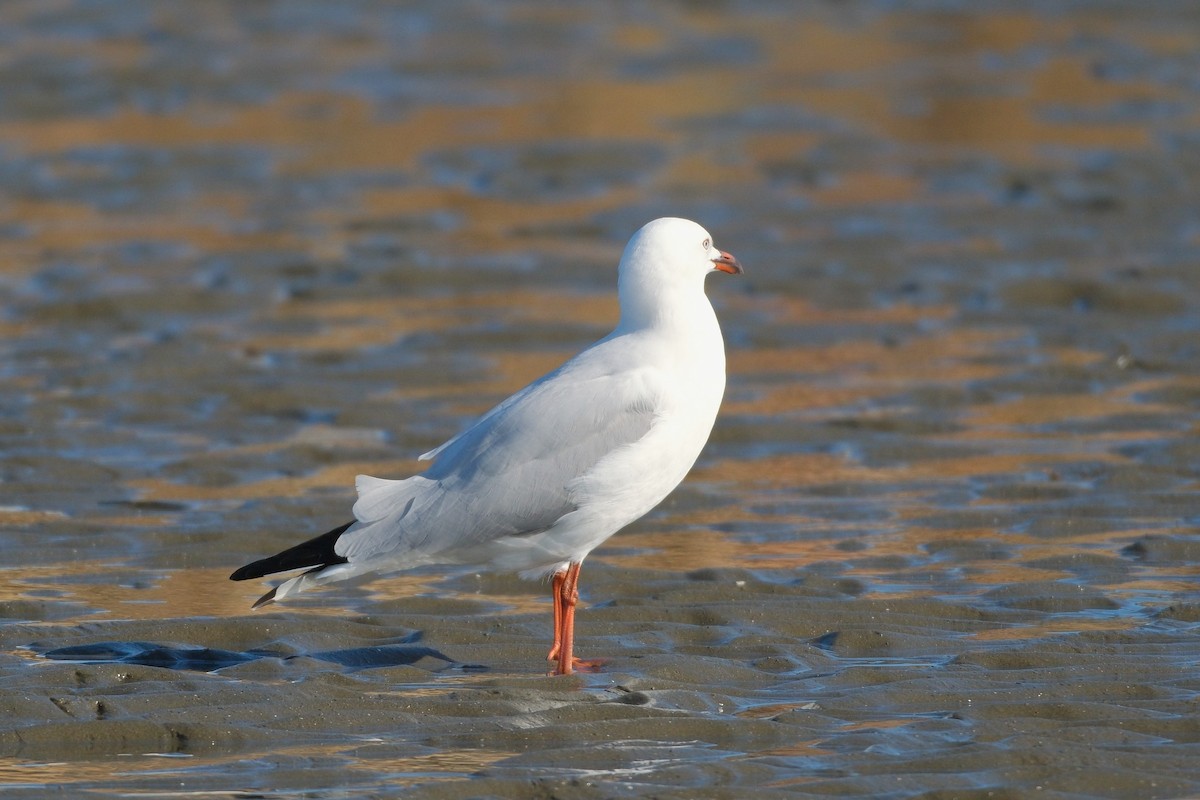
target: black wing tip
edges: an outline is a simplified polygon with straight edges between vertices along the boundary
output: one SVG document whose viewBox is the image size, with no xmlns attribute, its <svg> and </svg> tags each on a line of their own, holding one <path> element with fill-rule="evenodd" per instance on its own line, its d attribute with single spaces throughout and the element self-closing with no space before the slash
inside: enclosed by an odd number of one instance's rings
<svg viewBox="0 0 1200 800">
<path fill-rule="evenodd" d="M 241 567 L 234 571 L 228 578 L 232 581 L 240 581 L 262 576 L 264 573 L 257 573 L 253 570 L 260 562 L 257 561 Z"/>
<path fill-rule="evenodd" d="M 257 560 L 236 570 L 229 576 L 229 580 L 238 581 L 262 577 L 271 574 L 301 568 L 322 567 L 347 562 L 346 558 L 337 554 L 334 549 L 335 542 L 354 522 L 352 521 L 307 541 L 301 543 L 272 556 Z M 270 602 L 265 596 L 256 606 Z"/>
</svg>

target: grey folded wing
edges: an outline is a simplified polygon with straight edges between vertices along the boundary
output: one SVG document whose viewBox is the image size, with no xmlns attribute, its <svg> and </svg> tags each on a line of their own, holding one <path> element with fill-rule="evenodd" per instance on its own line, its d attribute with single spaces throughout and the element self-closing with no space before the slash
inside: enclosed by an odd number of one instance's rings
<svg viewBox="0 0 1200 800">
<path fill-rule="evenodd" d="M 469 549 L 502 537 L 529 535 L 546 530 L 577 507 L 570 487 L 605 457 L 642 439 L 655 424 L 657 403 L 656 375 L 650 370 L 607 371 L 582 369 L 569 364 L 527 387 L 480 418 L 470 428 L 427 455 L 435 461 L 425 473 L 400 482 L 361 477 L 354 513 L 360 523 L 338 542 L 338 552 L 352 560 L 388 556 L 430 560 L 458 549 Z"/>
</svg>

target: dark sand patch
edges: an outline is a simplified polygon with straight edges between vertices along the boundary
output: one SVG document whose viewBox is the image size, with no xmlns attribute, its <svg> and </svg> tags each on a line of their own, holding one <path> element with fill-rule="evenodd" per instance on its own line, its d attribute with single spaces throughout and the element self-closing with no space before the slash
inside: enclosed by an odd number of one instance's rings
<svg viewBox="0 0 1200 800">
<path fill-rule="evenodd" d="M 686 785 L 706 796 L 722 796 L 717 786 L 758 785 L 784 792 L 881 791 L 884 786 L 952 787 L 990 781 L 1027 792 L 1048 784 L 1066 795 L 1088 784 L 1078 766 L 1113 778 L 1112 796 L 1154 783 L 1180 793 L 1195 789 L 1193 751 L 1200 737 L 1190 706 L 1196 693 L 1192 666 L 1200 652 L 1151 619 L 1129 630 L 1006 640 L 981 645 L 971 635 L 994 625 L 988 605 L 1010 625 L 1062 612 L 990 598 L 977 610 L 932 598 L 883 600 L 814 596 L 802 581 L 737 584 L 617 570 L 595 564 L 591 591 L 627 595 L 637 583 L 653 616 L 617 615 L 620 605 L 581 610 L 581 646 L 608 661 L 602 673 L 564 679 L 537 675 L 547 621 L 540 615 L 510 616 L 502 644 L 489 642 L 492 617 L 389 612 L 364 623 L 290 613 L 232 619 L 90 624 L 87 628 L 11 626 L 2 632 L 3 648 L 55 641 L 70 649 L 49 652 L 97 658 L 107 652 L 119 663 L 65 663 L 28 655 L 8 680 L 21 680 L 21 700 L 8 699 L 0 745 L 4 757 L 30 762 L 153 753 L 184 753 L 200 763 L 241 753 L 259 759 L 317 742 L 341 742 L 338 758 L 371 761 L 388 750 L 494 754 L 471 782 L 426 786 L 434 797 L 474 796 L 477 780 L 508 797 L 533 788 L 530 770 L 569 792 L 616 791 L 626 778 L 641 789 Z M 118 662 L 141 649 L 133 638 L 169 632 L 178 641 L 240 643 L 254 657 L 199 672 L 185 659 L 172 669 Z M 405 666 L 385 662 L 421 646 L 456 657 L 455 664 L 433 657 Z M 379 643 L 387 630 L 420 631 L 421 645 Z M 832 630 L 817 637 L 797 636 L 797 618 L 818 620 Z M 688 610 L 715 609 L 722 622 L 688 618 Z M 334 650 L 304 652 L 300 642 L 318 642 Z M 801 787 L 790 777 L 819 763 Z M 200 776 L 199 786 L 220 784 L 216 775 Z M 1021 752 L 1037 752 L 1034 765 Z"/>
</svg>

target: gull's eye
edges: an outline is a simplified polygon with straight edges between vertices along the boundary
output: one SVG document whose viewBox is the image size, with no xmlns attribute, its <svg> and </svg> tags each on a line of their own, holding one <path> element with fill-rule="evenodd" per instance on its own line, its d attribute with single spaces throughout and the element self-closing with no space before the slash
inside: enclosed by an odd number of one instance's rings
<svg viewBox="0 0 1200 800">
<path fill-rule="evenodd" d="M 711 249 L 711 240 L 707 238 L 702 242 L 702 247 L 706 250 Z"/>
</svg>

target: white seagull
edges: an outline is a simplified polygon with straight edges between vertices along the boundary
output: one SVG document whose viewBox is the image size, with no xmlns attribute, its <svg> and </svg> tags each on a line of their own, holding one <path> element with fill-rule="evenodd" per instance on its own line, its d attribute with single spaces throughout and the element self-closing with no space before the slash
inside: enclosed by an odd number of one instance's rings
<svg viewBox="0 0 1200 800">
<path fill-rule="evenodd" d="M 573 656 L 574 615 L 580 566 L 591 550 L 659 504 L 686 477 L 710 435 L 726 385 L 724 343 L 715 313 L 703 290 L 706 274 L 716 271 L 739 275 L 743 269 L 732 255 L 715 247 L 709 234 L 693 221 L 664 217 L 644 225 L 627 244 L 618 267 L 619 323 L 611 333 L 487 412 L 459 435 L 418 458 L 433 462 L 425 473 L 398 481 L 359 475 L 352 522 L 233 572 L 231 580 L 243 580 L 300 568 L 306 571 L 281 583 L 254 604 L 255 608 L 319 585 L 369 572 L 401 570 L 429 564 L 469 565 L 488 570 L 517 571 L 527 578 L 553 574 L 554 641 L 548 657 L 557 675 L 597 666 Z"/>
</svg>

